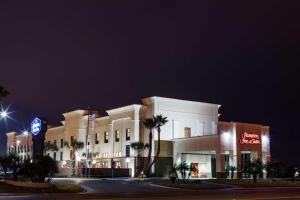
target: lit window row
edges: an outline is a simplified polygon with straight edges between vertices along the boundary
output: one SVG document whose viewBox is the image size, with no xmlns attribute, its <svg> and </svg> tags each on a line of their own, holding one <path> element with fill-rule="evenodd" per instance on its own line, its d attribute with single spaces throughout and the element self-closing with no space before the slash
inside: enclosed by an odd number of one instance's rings
<svg viewBox="0 0 300 200">
<path fill-rule="evenodd" d="M 121 157 L 121 152 L 114 152 L 114 155 L 112 156 L 117 157 Z"/>
</svg>

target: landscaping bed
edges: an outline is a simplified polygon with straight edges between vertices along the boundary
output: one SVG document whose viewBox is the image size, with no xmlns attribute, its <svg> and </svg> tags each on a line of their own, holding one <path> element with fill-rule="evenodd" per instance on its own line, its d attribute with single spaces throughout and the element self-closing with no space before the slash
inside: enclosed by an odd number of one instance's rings
<svg viewBox="0 0 300 200">
<path fill-rule="evenodd" d="M 215 183 L 205 181 L 195 180 L 190 180 L 185 183 L 181 182 L 182 181 L 177 181 L 174 183 L 173 183 L 169 180 L 160 180 L 162 181 L 157 181 L 153 182 L 153 184 L 166 187 L 180 188 L 182 189 L 201 190 L 221 189 L 226 188 L 231 186 L 229 186 L 223 185 Z"/>
<path fill-rule="evenodd" d="M 269 179 L 258 179 L 256 183 L 253 180 L 249 179 L 232 179 L 234 180 L 228 179 L 213 179 L 215 180 L 210 180 L 211 183 L 223 184 L 227 185 L 231 185 L 243 187 L 247 188 L 266 187 L 300 187 L 300 181 L 295 181 L 294 183 L 288 180 L 284 180 L 276 179 L 273 180 Z"/>
<path fill-rule="evenodd" d="M 46 188 L 32 188 L 17 186 L 9 184 L 4 182 L 0 182 L 0 193 L 76 193 L 83 192 L 84 190 L 84 189 L 77 185 L 64 183 L 60 183 L 54 184 L 50 187 Z"/>
</svg>

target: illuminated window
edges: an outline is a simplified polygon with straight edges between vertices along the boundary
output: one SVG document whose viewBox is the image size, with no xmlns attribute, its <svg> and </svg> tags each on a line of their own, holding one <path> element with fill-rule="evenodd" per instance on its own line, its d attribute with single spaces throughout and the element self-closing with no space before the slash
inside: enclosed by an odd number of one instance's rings
<svg viewBox="0 0 300 200">
<path fill-rule="evenodd" d="M 121 131 L 117 130 L 115 132 L 115 142 L 119 142 L 120 140 L 120 132 Z"/>
<path fill-rule="evenodd" d="M 104 143 L 108 143 L 109 136 L 107 131 L 105 131 L 104 134 Z"/>
<path fill-rule="evenodd" d="M 225 170 L 229 165 L 229 155 L 227 154 L 224 155 L 225 165 Z"/>
<path fill-rule="evenodd" d="M 131 130 L 132 129 L 128 128 L 126 130 L 126 141 L 129 141 L 131 136 Z"/>
<path fill-rule="evenodd" d="M 121 161 L 115 161 L 115 168 L 121 168 Z"/>
<path fill-rule="evenodd" d="M 184 130 L 184 137 L 191 137 L 191 128 L 187 127 L 185 127 Z"/>
</svg>

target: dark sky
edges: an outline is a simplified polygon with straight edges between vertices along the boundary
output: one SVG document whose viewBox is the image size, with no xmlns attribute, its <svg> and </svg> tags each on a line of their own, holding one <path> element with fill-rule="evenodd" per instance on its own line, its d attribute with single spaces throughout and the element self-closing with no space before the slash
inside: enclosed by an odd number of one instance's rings
<svg viewBox="0 0 300 200">
<path fill-rule="evenodd" d="M 220 120 L 262 123 L 271 126 L 271 146 L 273 158 L 300 164 L 299 153 L 300 134 L 299 129 L 300 100 L 299 95 L 300 87 L 298 70 L 300 62 L 299 58 L 300 52 L 300 1 L 294 1 L 164 1 L 123 1 L 68 1 L 0 1 L 0 85 L 4 86 L 11 92 L 11 96 L 5 100 L 4 105 L 9 105 L 14 119 L 7 121 L 7 125 L 1 122 L 1 145 L 4 146 L 5 132 L 9 130 L 20 130 L 26 127 L 35 115 L 41 115 L 49 119 L 50 123 L 57 124 L 62 118 L 61 113 L 79 108 L 83 109 L 90 106 L 103 112 L 108 109 L 139 102 L 141 98 L 155 95 L 160 96 L 222 104 Z"/>
</svg>

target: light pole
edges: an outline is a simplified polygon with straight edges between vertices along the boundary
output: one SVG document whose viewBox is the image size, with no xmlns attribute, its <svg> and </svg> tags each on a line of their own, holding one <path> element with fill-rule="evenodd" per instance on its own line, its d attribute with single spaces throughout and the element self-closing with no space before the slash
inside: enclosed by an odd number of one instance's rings
<svg viewBox="0 0 300 200">
<path fill-rule="evenodd" d="M 7 111 L 3 110 L 5 111 L 2 110 L 0 113 L 1 118 L 5 118 L 9 116 L 8 115 Z"/>
</svg>

